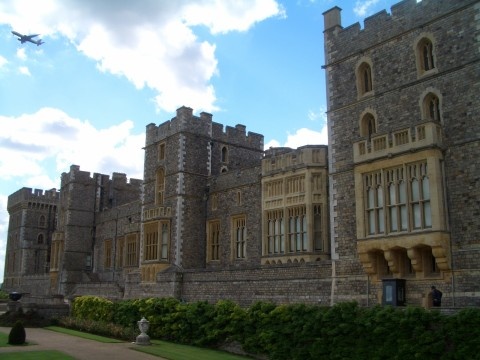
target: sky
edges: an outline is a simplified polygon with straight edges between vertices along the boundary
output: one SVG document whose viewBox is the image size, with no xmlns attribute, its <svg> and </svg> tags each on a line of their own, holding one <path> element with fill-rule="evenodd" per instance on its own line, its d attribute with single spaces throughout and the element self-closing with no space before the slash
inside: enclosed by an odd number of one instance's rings
<svg viewBox="0 0 480 360">
<path fill-rule="evenodd" d="M 326 107 L 322 13 L 338 5 L 342 10 L 342 24 L 345 28 L 359 21 L 362 28 L 364 18 L 390 7 L 399 0 L 101 0 L 1 0 L 0 5 L 0 284 L 3 278 L 8 226 L 7 200 L 9 195 L 24 187 L 47 190 L 60 187 L 60 174 L 79 164 L 80 170 L 110 175 L 114 172 L 125 173 L 128 178 L 142 179 L 146 124 L 160 124 L 173 118 L 178 107 L 185 106 L 192 108 L 195 115 L 203 111 L 213 114 L 213 120 L 226 126 L 245 125 L 246 130 L 264 135 L 265 149 L 274 146 L 296 147 L 312 144 L 327 144 Z M 45 44 L 20 43 L 11 31 L 27 34 L 38 34 Z"/>
</svg>

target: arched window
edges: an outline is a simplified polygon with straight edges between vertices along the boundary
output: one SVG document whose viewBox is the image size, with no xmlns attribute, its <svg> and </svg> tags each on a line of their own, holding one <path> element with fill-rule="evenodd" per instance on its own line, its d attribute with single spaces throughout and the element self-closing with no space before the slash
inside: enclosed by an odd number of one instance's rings
<svg viewBox="0 0 480 360">
<path fill-rule="evenodd" d="M 223 146 L 221 150 L 221 161 L 225 163 L 226 162 L 228 161 L 228 150 L 226 146 Z"/>
<path fill-rule="evenodd" d="M 46 219 L 44 215 L 42 215 L 39 217 L 38 226 L 41 228 L 45 228 L 46 226 Z"/>
<path fill-rule="evenodd" d="M 428 72 L 430 72 L 436 69 L 436 63 L 435 59 L 434 46 L 432 40 L 427 37 L 423 36 L 417 41 L 415 49 L 416 55 L 417 66 L 418 74 L 422 75 Z"/>
<path fill-rule="evenodd" d="M 441 118 L 440 109 L 440 101 L 438 97 L 434 94 L 433 93 L 429 93 L 424 97 L 423 104 L 423 115 L 425 120 L 440 122 Z"/>
<path fill-rule="evenodd" d="M 372 66 L 368 62 L 364 61 L 357 67 L 356 74 L 358 95 L 361 96 L 368 94 L 373 91 Z"/>
<path fill-rule="evenodd" d="M 39 244 L 43 244 L 44 242 L 44 236 L 43 234 L 39 234 L 37 238 L 37 243 Z"/>
<path fill-rule="evenodd" d="M 372 113 L 367 113 L 361 118 L 360 134 L 362 137 L 366 137 L 370 140 L 371 136 L 377 132 L 376 121 Z"/>
<path fill-rule="evenodd" d="M 157 170 L 156 175 L 156 188 L 155 201 L 156 205 L 162 205 L 164 202 L 165 179 L 165 177 L 164 170 L 165 169 L 161 168 Z"/>
</svg>

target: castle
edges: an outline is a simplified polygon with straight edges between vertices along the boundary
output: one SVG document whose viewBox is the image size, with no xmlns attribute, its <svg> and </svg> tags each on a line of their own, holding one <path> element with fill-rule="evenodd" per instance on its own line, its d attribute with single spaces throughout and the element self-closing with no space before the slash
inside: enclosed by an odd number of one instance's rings
<svg viewBox="0 0 480 360">
<path fill-rule="evenodd" d="M 263 135 L 247 132 L 245 126 L 226 127 L 213 121 L 212 114 L 202 113 L 196 117 L 188 106 L 179 108 L 174 118 L 161 124 L 146 126 L 144 178 L 127 180 L 126 174 L 91 174 L 74 165 L 61 176 L 61 188 L 44 191 L 22 188 L 8 198 L 9 228 L 3 289 L 25 293 L 39 301 L 58 296 L 99 295 L 114 299 L 150 297 L 174 297 L 186 301 L 230 299 L 245 306 L 259 300 L 281 303 L 311 303 L 328 305 L 353 300 L 363 305 L 383 304 L 428 306 L 428 292 L 432 284 L 443 290 L 445 307 L 480 306 L 480 81 L 480 2 L 469 0 L 404 0 L 393 6 L 389 15 L 385 10 L 365 19 L 363 30 L 358 23 L 343 29 L 339 7 L 324 12 L 325 62 L 327 89 L 329 145 L 307 145 L 297 149 L 273 148 L 264 151 Z"/>
</svg>

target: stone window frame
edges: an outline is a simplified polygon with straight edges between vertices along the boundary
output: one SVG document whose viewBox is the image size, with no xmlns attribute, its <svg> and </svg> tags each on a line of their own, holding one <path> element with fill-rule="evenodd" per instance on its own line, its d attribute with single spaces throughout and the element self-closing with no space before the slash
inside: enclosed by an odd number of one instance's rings
<svg viewBox="0 0 480 360">
<path fill-rule="evenodd" d="M 44 244 L 45 240 L 45 236 L 44 233 L 39 233 L 37 236 L 37 244 Z"/>
<path fill-rule="evenodd" d="M 158 220 L 145 223 L 144 226 L 143 260 L 145 262 L 161 262 L 168 261 L 169 257 L 170 235 L 170 220 Z"/>
<path fill-rule="evenodd" d="M 138 235 L 137 233 L 133 233 L 131 234 L 127 234 L 125 240 L 125 267 L 138 267 L 139 251 L 138 252 L 139 246 Z"/>
<path fill-rule="evenodd" d="M 241 206 L 243 202 L 243 195 L 241 190 L 237 190 L 236 193 L 235 199 L 236 203 L 237 206 Z"/>
<path fill-rule="evenodd" d="M 165 170 L 163 167 L 159 167 L 156 171 L 155 176 L 155 204 L 158 205 L 163 205 L 164 203 L 165 189 Z"/>
<path fill-rule="evenodd" d="M 373 62 L 369 57 L 363 56 L 357 63 L 355 67 L 355 71 L 357 92 L 358 99 L 365 97 L 374 95 L 374 83 Z"/>
<path fill-rule="evenodd" d="M 111 269 L 113 264 L 112 257 L 113 242 L 112 239 L 106 239 L 104 242 L 104 253 L 103 260 L 104 269 Z"/>
<path fill-rule="evenodd" d="M 215 219 L 207 221 L 207 262 L 218 262 L 220 259 L 220 243 L 221 227 L 221 223 L 219 219 Z"/>
<path fill-rule="evenodd" d="M 287 220 L 286 224 L 287 228 L 287 234 L 286 251 L 289 253 L 301 253 L 309 251 L 308 224 L 307 208 L 305 204 L 302 205 L 294 206 L 287 208 Z"/>
<path fill-rule="evenodd" d="M 418 36 L 417 36 L 414 42 L 413 47 L 415 54 L 417 72 L 417 76 L 420 77 L 426 76 L 438 73 L 438 63 L 436 55 L 436 42 L 433 34 L 429 33 L 422 33 Z"/>
<path fill-rule="evenodd" d="M 211 210 L 214 211 L 218 209 L 218 194 L 212 194 L 211 199 Z"/>
<path fill-rule="evenodd" d="M 272 255 L 285 254 L 286 250 L 286 234 L 285 213 L 283 208 L 281 209 L 274 209 L 265 211 L 265 218 L 266 238 L 265 255 Z"/>
<path fill-rule="evenodd" d="M 359 122 L 360 136 L 371 140 L 370 138 L 378 133 L 378 122 L 377 118 L 378 118 L 376 111 L 370 108 L 366 108 L 361 114 L 359 118 Z"/>
<path fill-rule="evenodd" d="M 390 235 L 401 233 L 410 233 L 416 231 L 424 231 L 432 228 L 432 212 L 430 202 L 430 194 L 432 191 L 427 166 L 427 160 L 406 163 L 389 168 L 380 169 L 368 173 L 362 174 L 362 183 L 364 195 L 364 221 L 365 237 L 370 237 Z M 399 218 L 404 213 L 401 209 L 402 203 L 393 203 L 391 187 L 393 183 L 389 178 L 389 172 L 402 167 L 404 176 L 398 184 L 399 187 L 401 183 L 406 184 L 406 201 L 405 205 L 407 220 L 407 228 L 396 228 L 392 227 L 392 221 Z M 393 193 L 398 194 L 397 188 Z"/>
<path fill-rule="evenodd" d="M 221 152 L 221 162 L 223 163 L 227 163 L 228 161 L 229 155 L 229 151 L 228 146 L 224 145 L 222 145 L 220 150 Z"/>
<path fill-rule="evenodd" d="M 442 108 L 443 98 L 441 93 L 437 88 L 429 87 L 424 90 L 419 99 L 419 104 L 421 111 L 422 121 L 430 121 L 439 123 L 443 123 Z M 434 102 L 434 106 L 432 110 L 432 102 Z"/>
<path fill-rule="evenodd" d="M 160 142 L 158 145 L 158 160 L 161 161 L 165 160 L 166 154 L 166 143 L 164 142 Z"/>
<path fill-rule="evenodd" d="M 232 230 L 231 233 L 232 252 L 233 260 L 245 260 L 247 257 L 247 250 L 248 234 L 247 229 L 246 214 L 240 214 L 231 217 L 231 226 Z"/>
<path fill-rule="evenodd" d="M 43 214 L 39 216 L 38 223 L 38 227 L 41 228 L 46 228 L 46 219 L 45 214 L 44 216 Z"/>
</svg>

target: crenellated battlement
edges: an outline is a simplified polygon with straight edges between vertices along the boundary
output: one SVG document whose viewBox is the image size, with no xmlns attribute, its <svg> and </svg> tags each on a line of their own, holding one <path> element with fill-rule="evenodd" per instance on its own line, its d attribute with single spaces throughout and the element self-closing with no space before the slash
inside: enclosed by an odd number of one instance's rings
<svg viewBox="0 0 480 360">
<path fill-rule="evenodd" d="M 440 1 L 432 0 L 423 0 L 419 2 L 416 0 L 404 0 L 392 6 L 390 14 L 383 10 L 369 17 L 365 18 L 363 30 L 358 22 L 347 27 L 343 28 L 341 21 L 341 9 L 339 7 L 335 7 L 323 13 L 324 17 L 324 30 L 328 40 L 332 40 L 325 45 L 331 58 L 327 59 L 328 63 L 336 62 L 353 53 L 358 52 L 362 52 L 373 46 L 399 35 L 407 31 L 411 31 L 416 28 L 421 28 L 430 22 L 447 13 L 476 2 L 472 0 Z"/>
<path fill-rule="evenodd" d="M 147 125 L 146 130 L 146 146 L 154 144 L 178 133 L 183 132 L 195 133 L 195 134 L 209 138 L 216 141 L 257 148 L 263 150 L 263 135 L 258 134 L 251 132 L 247 133 L 244 125 L 239 124 L 234 127 L 228 126 L 225 127 L 221 124 L 212 121 L 213 115 L 202 111 L 199 116 L 193 115 L 193 109 L 186 107 L 177 108 L 177 115 L 173 118 L 157 126 L 152 123 Z"/>
<path fill-rule="evenodd" d="M 24 187 L 12 194 L 8 198 L 7 209 L 11 208 L 18 204 L 32 202 L 53 205 L 57 203 L 59 196 L 59 192 L 54 188 L 50 190 L 35 189 Z"/>
<path fill-rule="evenodd" d="M 93 183 L 96 181 L 103 184 L 111 181 L 114 186 L 129 185 L 137 187 L 141 186 L 143 181 L 139 179 L 132 178 L 128 181 L 126 174 L 114 172 L 111 179 L 109 175 L 102 174 L 98 173 L 93 173 L 93 177 L 89 171 L 81 171 L 80 166 L 76 165 L 71 165 L 69 173 L 65 172 L 61 174 L 61 185 L 62 187 L 71 182 L 81 183 L 88 184 Z"/>
</svg>

